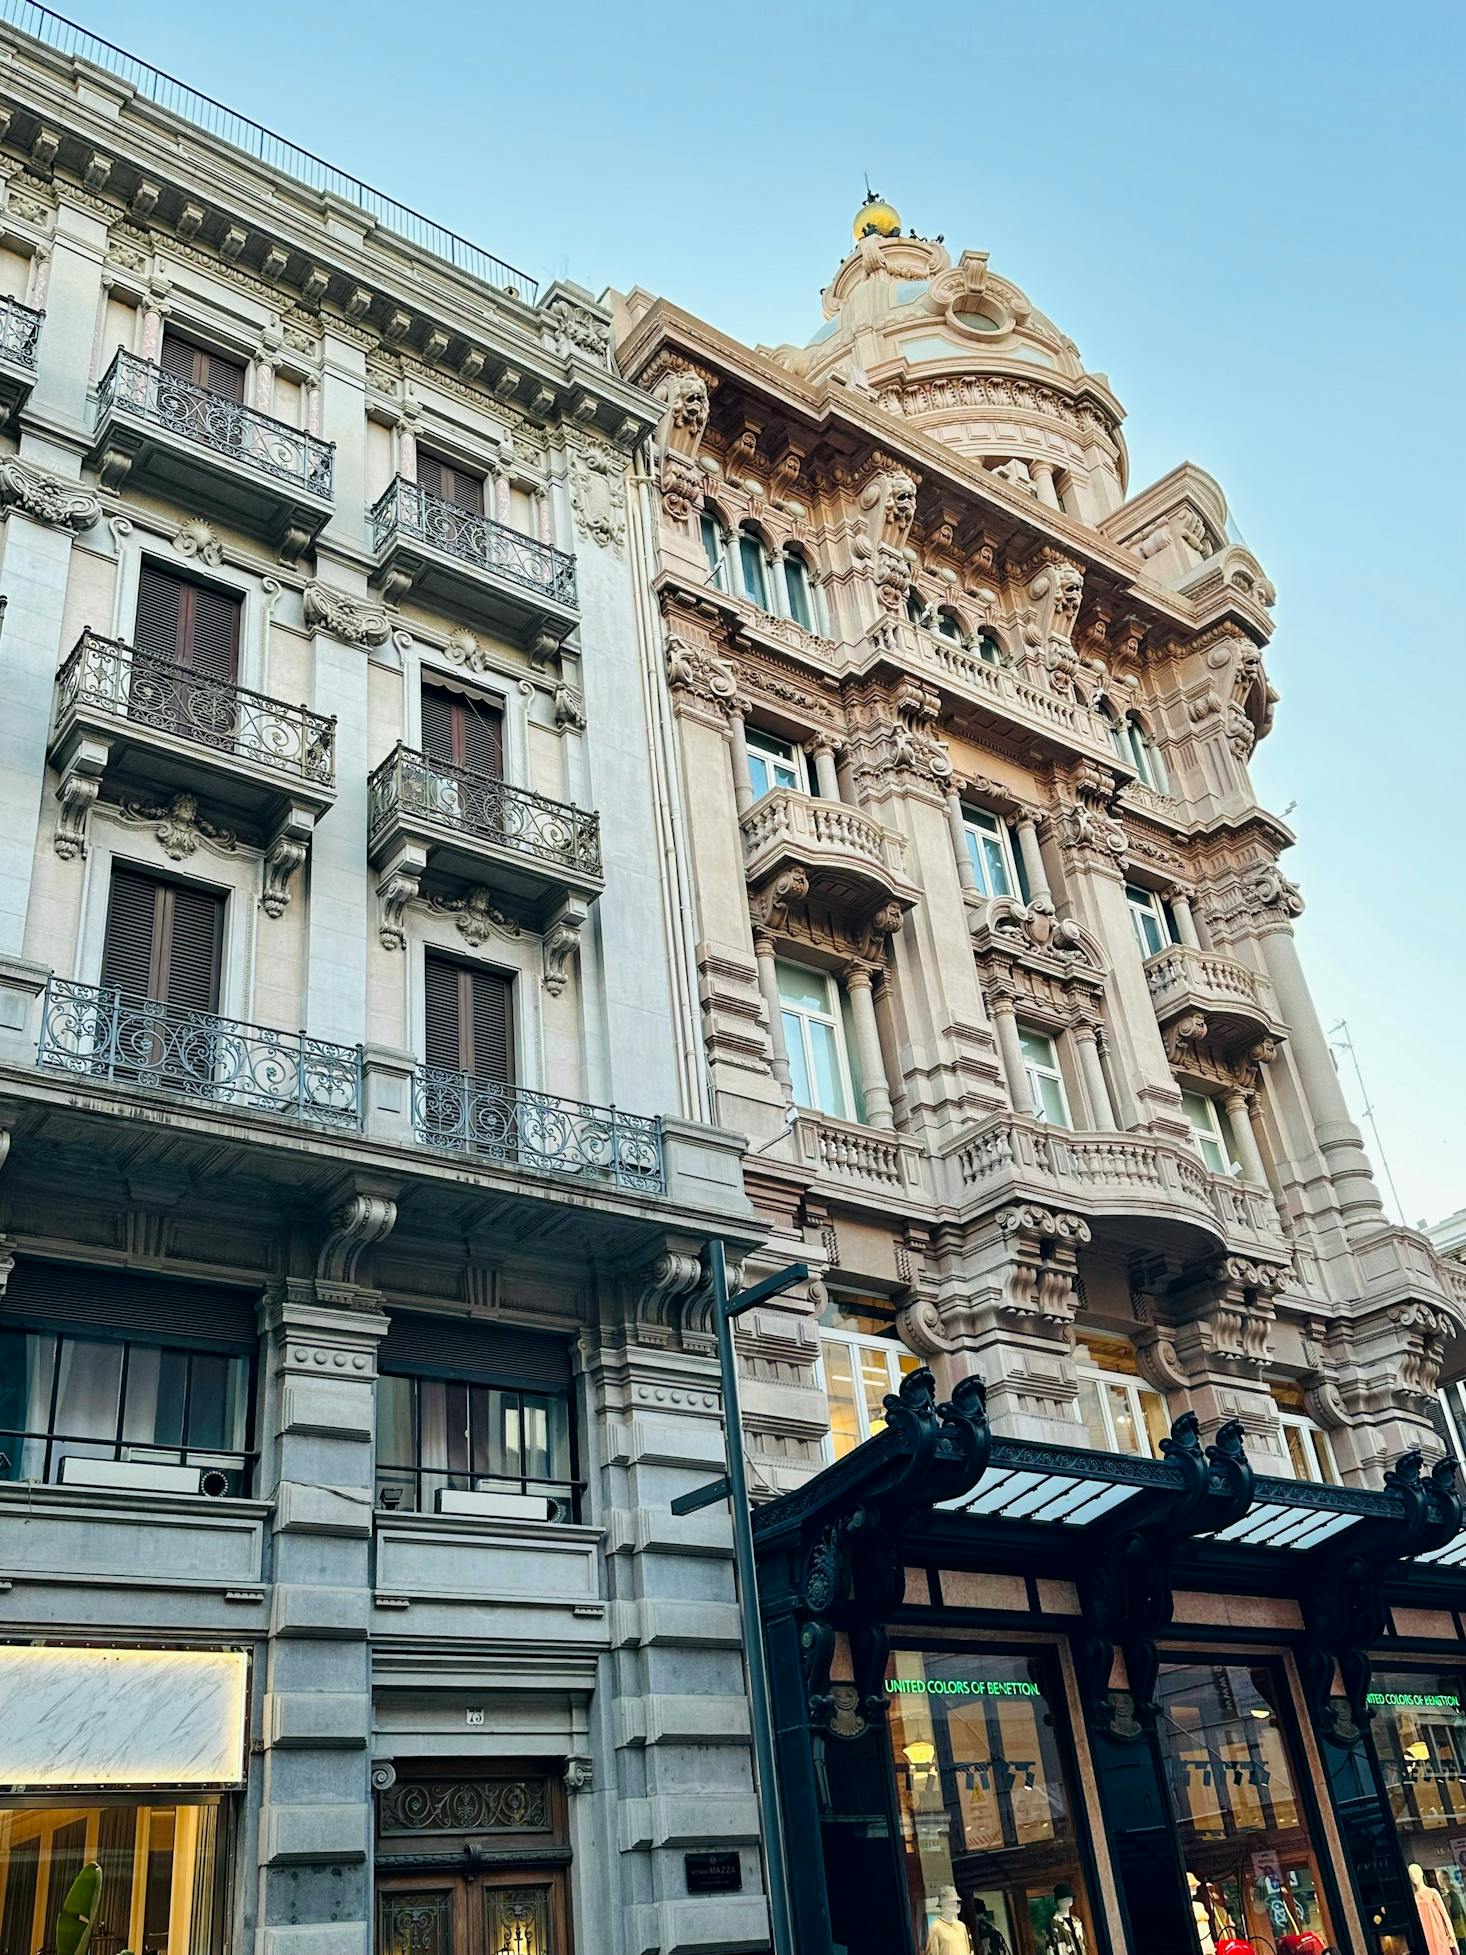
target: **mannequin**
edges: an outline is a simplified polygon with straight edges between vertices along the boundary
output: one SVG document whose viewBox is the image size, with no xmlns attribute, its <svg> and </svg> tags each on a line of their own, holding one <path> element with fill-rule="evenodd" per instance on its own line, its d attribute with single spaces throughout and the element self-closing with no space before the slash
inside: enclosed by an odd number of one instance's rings
<svg viewBox="0 0 1466 1955">
<path fill-rule="evenodd" d="M 1087 1941 L 1081 1921 L 1073 1913 L 1075 1895 L 1071 1886 L 1061 1883 L 1053 1890 L 1056 1907 L 1047 1931 L 1046 1955 L 1087 1955 Z"/>
<path fill-rule="evenodd" d="M 1009 1943 L 983 1900 L 975 1900 L 974 1905 L 976 1919 L 978 1955 L 1011 1955 Z"/>
<path fill-rule="evenodd" d="M 1427 1949 L 1429 1955 L 1458 1955 L 1458 1947 L 1444 1900 L 1436 1888 L 1427 1883 L 1423 1867 L 1417 1863 L 1410 1863 L 1408 1871 Z"/>
<path fill-rule="evenodd" d="M 960 1919 L 960 1899 L 954 1886 L 944 1886 L 938 1893 L 938 1917 L 932 1924 L 925 1946 L 924 1955 L 972 1955 L 972 1946 L 968 1931 Z"/>
</svg>

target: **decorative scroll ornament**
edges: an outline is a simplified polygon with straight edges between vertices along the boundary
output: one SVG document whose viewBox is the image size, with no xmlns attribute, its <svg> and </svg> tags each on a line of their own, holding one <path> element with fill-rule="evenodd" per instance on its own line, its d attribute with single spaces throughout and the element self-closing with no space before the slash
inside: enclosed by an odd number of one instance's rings
<svg viewBox="0 0 1466 1955">
<path fill-rule="evenodd" d="M 223 545 L 215 530 L 205 520 L 195 518 L 184 521 L 174 536 L 174 547 L 185 557 L 194 558 L 209 567 L 218 567 L 223 561 Z"/>
<path fill-rule="evenodd" d="M 38 522 L 82 533 L 97 523 L 102 513 L 100 494 L 78 483 L 49 474 L 16 457 L 9 457 L 0 462 L 0 507 L 18 509 Z"/>
<path fill-rule="evenodd" d="M 455 664 L 465 666 L 474 671 L 482 673 L 491 669 L 492 661 L 481 645 L 475 634 L 466 628 L 458 628 L 449 635 L 443 647 L 444 656 Z"/>
<path fill-rule="evenodd" d="M 485 886 L 475 885 L 456 897 L 433 896 L 430 900 L 431 907 L 436 913 L 454 916 L 458 931 L 471 946 L 478 948 L 496 931 L 505 936 L 516 937 L 520 936 L 520 924 L 494 906 L 491 893 Z"/>
<path fill-rule="evenodd" d="M 667 637 L 665 650 L 668 681 L 672 691 L 691 694 L 712 704 L 724 713 L 730 712 L 736 703 L 738 692 L 737 678 L 732 664 L 703 647 L 690 643 L 674 634 Z"/>
<path fill-rule="evenodd" d="M 360 1263 L 367 1251 L 389 1234 L 397 1218 L 397 1206 L 394 1200 L 380 1194 L 357 1193 L 331 1212 L 329 1229 L 322 1242 L 318 1256 L 316 1273 L 318 1280 L 345 1285 L 355 1284 Z"/>
<path fill-rule="evenodd" d="M 219 854 L 233 854 L 238 840 L 233 831 L 210 822 L 200 814 L 197 797 L 182 791 L 165 804 L 151 804 L 129 799 L 120 804 L 119 819 L 140 825 L 155 824 L 154 833 L 167 855 L 174 861 L 184 861 L 193 856 L 202 843 Z"/>
<path fill-rule="evenodd" d="M 587 724 L 584 696 L 577 688 L 562 683 L 555 688 L 553 704 L 556 724 L 572 731 L 584 731 Z"/>
<path fill-rule="evenodd" d="M 484 1779 L 400 1780 L 380 1792 L 378 1829 L 383 1837 L 424 1834 L 485 1834 L 547 1831 L 550 1825 L 548 1781 L 543 1779 Z"/>
<path fill-rule="evenodd" d="M 626 536 L 625 461 L 602 444 L 583 441 L 574 447 L 570 479 L 570 498 L 577 525 L 586 538 L 601 547 L 622 551 Z"/>
<path fill-rule="evenodd" d="M 391 624 L 386 612 L 378 606 L 363 603 L 325 584 L 310 582 L 305 588 L 302 602 L 307 628 L 325 630 L 349 645 L 364 649 L 384 644 L 391 634 Z"/>
<path fill-rule="evenodd" d="M 1269 865 L 1250 876 L 1244 886 L 1244 895 L 1249 907 L 1256 912 L 1275 917 L 1279 921 L 1294 919 L 1301 915 L 1305 907 L 1304 900 L 1296 885 L 1283 876 L 1275 865 Z"/>
<path fill-rule="evenodd" d="M 558 350 L 566 357 L 578 354 L 598 364 L 606 365 L 610 336 L 609 322 L 585 306 L 562 294 L 548 300 L 546 310 L 553 323 L 553 338 Z"/>
</svg>

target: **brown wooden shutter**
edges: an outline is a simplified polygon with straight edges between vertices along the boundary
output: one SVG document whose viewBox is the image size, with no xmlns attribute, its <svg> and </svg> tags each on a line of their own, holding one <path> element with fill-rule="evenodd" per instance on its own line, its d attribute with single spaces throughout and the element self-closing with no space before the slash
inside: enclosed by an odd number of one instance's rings
<svg viewBox="0 0 1466 1955">
<path fill-rule="evenodd" d="M 149 561 L 144 561 L 140 572 L 134 642 L 136 651 L 148 657 L 172 663 L 180 659 L 181 614 L 184 585 L 182 580 Z"/>
<path fill-rule="evenodd" d="M 512 982 L 500 973 L 464 966 L 430 952 L 425 955 L 425 988 L 426 1062 L 430 1067 L 466 1072 L 480 1079 L 510 1083 L 513 1077 Z"/>
<path fill-rule="evenodd" d="M 244 365 L 229 357 L 196 346 L 165 329 L 160 354 L 160 364 L 164 371 L 233 402 L 243 404 L 246 374 Z"/>
<path fill-rule="evenodd" d="M 170 883 L 119 865 L 113 871 L 103 958 L 102 983 L 129 996 L 150 998 L 185 1010 L 216 1012 L 218 1003 L 224 900 L 219 893 L 192 885 Z"/>
<path fill-rule="evenodd" d="M 464 768 L 492 780 L 503 778 L 503 715 L 499 708 L 486 699 L 452 692 L 440 687 L 424 685 L 422 695 L 422 750 L 427 757 Z"/>
<path fill-rule="evenodd" d="M 155 953 L 158 937 L 158 898 L 161 886 L 152 878 L 120 866 L 113 866 L 102 965 L 102 984 L 133 997 L 157 996 L 153 988 L 157 980 Z"/>
<path fill-rule="evenodd" d="M 482 479 L 460 470 L 454 470 L 450 494 L 450 498 L 455 505 L 466 512 L 481 517 L 484 512 L 484 487 Z"/>
<path fill-rule="evenodd" d="M 190 585 L 184 591 L 182 646 L 182 659 L 205 677 L 230 682 L 234 680 L 236 670 L 241 600 L 237 597 L 210 587 Z"/>
<path fill-rule="evenodd" d="M 215 892 L 181 884 L 165 886 L 167 967 L 164 976 L 164 996 L 170 1005 L 189 1010 L 216 1012 L 218 1008 L 224 898 Z"/>
<path fill-rule="evenodd" d="M 425 493 L 443 498 L 443 467 L 436 457 L 419 449 L 417 453 L 416 480 L 419 486 Z"/>
<path fill-rule="evenodd" d="M 205 376 L 201 383 L 214 393 L 232 402 L 244 404 L 246 369 L 237 361 L 211 353 L 203 356 Z"/>
<path fill-rule="evenodd" d="M 165 329 L 160 352 L 160 364 L 164 371 L 190 382 L 194 380 L 196 349 Z"/>
<path fill-rule="evenodd" d="M 422 751 L 426 757 L 451 765 L 455 763 L 453 696 L 439 687 L 423 686 L 421 703 Z"/>
<path fill-rule="evenodd" d="M 419 448 L 417 458 L 417 482 L 424 491 L 469 513 L 479 515 L 484 513 L 483 479 Z"/>
</svg>

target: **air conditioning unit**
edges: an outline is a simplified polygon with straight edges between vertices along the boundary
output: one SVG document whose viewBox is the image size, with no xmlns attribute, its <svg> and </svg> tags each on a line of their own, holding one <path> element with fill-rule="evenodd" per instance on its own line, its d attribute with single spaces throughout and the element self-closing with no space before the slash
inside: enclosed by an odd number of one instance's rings
<svg viewBox="0 0 1466 1955">
<path fill-rule="evenodd" d="M 485 1489 L 466 1490 L 445 1488 L 436 1493 L 436 1511 L 440 1514 L 503 1520 L 543 1522 L 556 1518 L 557 1503 L 546 1496 Z"/>
<path fill-rule="evenodd" d="M 227 1480 L 216 1470 L 149 1460 L 111 1460 L 69 1456 L 62 1461 L 60 1477 L 62 1485 L 135 1492 L 155 1492 L 198 1496 L 202 1490 L 201 1482 L 205 1477 L 222 1482 L 214 1491 L 221 1493 L 227 1488 Z"/>
</svg>

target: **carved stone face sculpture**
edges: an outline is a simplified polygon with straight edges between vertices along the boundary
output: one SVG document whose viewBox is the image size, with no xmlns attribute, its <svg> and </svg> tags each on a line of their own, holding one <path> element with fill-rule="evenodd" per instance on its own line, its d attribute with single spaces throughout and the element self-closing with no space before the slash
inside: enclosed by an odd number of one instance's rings
<svg viewBox="0 0 1466 1955">
<path fill-rule="evenodd" d="M 917 486 L 910 476 L 897 471 L 889 479 L 886 516 L 888 530 L 897 533 L 897 540 L 903 540 L 916 515 Z"/>
<path fill-rule="evenodd" d="M 1071 565 L 1058 565 L 1055 570 L 1056 587 L 1055 604 L 1056 619 L 1071 621 L 1077 614 L 1083 594 L 1084 582 L 1082 573 Z"/>
<path fill-rule="evenodd" d="M 700 433 L 709 418 L 710 404 L 706 385 L 701 376 L 691 372 L 681 372 L 674 377 L 669 396 L 672 424 L 690 432 Z"/>
</svg>

